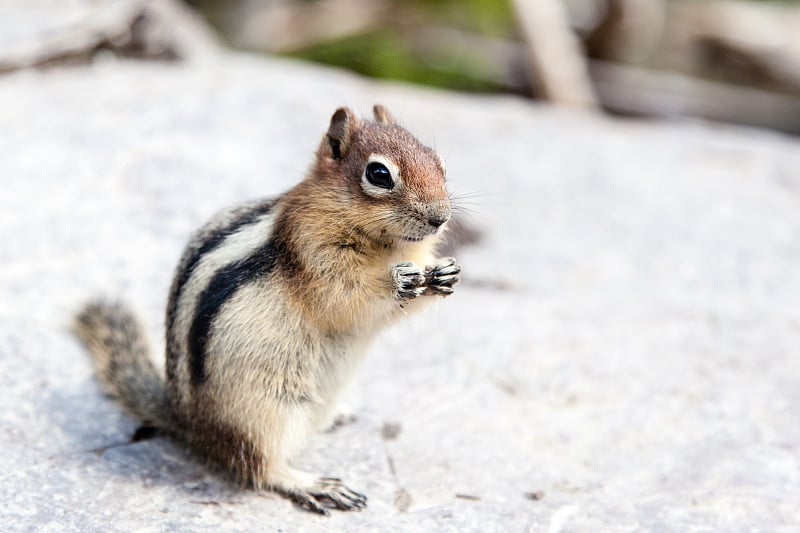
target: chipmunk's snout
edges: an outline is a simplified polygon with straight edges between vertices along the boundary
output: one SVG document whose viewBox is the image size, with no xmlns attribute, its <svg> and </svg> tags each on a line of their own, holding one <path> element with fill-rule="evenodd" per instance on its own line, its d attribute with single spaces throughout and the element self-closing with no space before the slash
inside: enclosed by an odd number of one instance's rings
<svg viewBox="0 0 800 533">
<path fill-rule="evenodd" d="M 438 229 L 446 223 L 450 218 L 450 213 L 444 214 L 446 213 L 438 213 L 434 215 L 428 215 L 428 223 L 435 228 Z"/>
<path fill-rule="evenodd" d="M 440 227 L 444 224 L 449 220 L 449 215 L 445 216 L 440 214 L 436 214 L 438 215 L 429 216 L 428 220 L 428 224 L 438 229 Z"/>
<path fill-rule="evenodd" d="M 437 230 L 450 220 L 451 212 L 449 201 L 436 201 L 428 205 L 426 216 L 428 225 L 432 226 L 436 230 Z"/>
</svg>

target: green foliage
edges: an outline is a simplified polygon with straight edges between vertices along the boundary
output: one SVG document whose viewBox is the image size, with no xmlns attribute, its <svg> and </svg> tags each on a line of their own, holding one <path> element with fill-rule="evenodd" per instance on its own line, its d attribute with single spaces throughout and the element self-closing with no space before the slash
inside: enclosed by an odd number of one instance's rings
<svg viewBox="0 0 800 533">
<path fill-rule="evenodd" d="M 485 92 L 498 91 L 499 87 L 487 80 L 484 67 L 472 58 L 465 55 L 420 54 L 399 32 L 392 30 L 381 30 L 319 45 L 291 54 L 295 57 L 350 69 L 365 75 L 378 78 L 400 80 L 434 86 L 468 91 Z"/>
<path fill-rule="evenodd" d="M 487 73 L 491 69 L 466 53 L 454 51 L 423 50 L 418 43 L 410 42 L 408 35 L 413 32 L 403 31 L 403 26 L 399 25 L 371 32 L 321 44 L 290 54 L 295 57 L 350 69 L 368 76 L 385 79 L 392 79 L 466 91 L 487 92 L 502 90 L 500 86 L 490 81 Z M 406 25 L 419 23 L 432 27 L 452 27 L 486 36 L 507 37 L 513 35 L 513 14 L 507 0 L 406 0 L 396 2 L 397 19 L 404 20 Z"/>
<path fill-rule="evenodd" d="M 498 37 L 509 37 L 513 34 L 514 23 L 513 12 L 508 0 L 407 0 L 405 4 L 413 4 L 421 11 L 427 14 L 432 23 L 457 27 L 487 36 Z"/>
</svg>

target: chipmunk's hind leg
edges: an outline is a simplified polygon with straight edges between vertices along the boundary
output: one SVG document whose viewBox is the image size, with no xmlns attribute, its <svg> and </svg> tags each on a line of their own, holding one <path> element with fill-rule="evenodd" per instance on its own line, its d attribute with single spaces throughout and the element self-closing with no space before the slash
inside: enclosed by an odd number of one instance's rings
<svg viewBox="0 0 800 533">
<path fill-rule="evenodd" d="M 313 429 L 314 412 L 311 406 L 304 404 L 294 404 L 290 406 L 274 405 L 268 410 L 270 416 L 260 425 L 270 428 L 262 440 L 262 451 L 266 459 L 267 467 L 259 486 L 276 492 L 290 499 L 303 509 L 328 516 L 330 509 L 345 511 L 360 510 L 366 506 L 366 496 L 346 487 L 338 478 L 318 478 L 312 474 L 290 467 L 290 461 L 302 448 Z"/>
</svg>

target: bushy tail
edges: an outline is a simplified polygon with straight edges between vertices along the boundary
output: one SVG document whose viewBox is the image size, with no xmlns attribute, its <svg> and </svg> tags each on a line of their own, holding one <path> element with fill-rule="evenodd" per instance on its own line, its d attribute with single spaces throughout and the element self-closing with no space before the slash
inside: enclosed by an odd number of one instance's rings
<svg viewBox="0 0 800 533">
<path fill-rule="evenodd" d="M 104 301 L 96 301 L 88 304 L 76 317 L 73 328 L 75 332 L 86 345 L 93 359 L 99 378 L 108 392 L 120 400 L 125 407 L 147 425 L 163 428 L 166 418 L 166 402 L 164 378 L 157 370 L 149 356 L 149 348 L 142 327 L 134 315 L 121 304 Z"/>
</svg>

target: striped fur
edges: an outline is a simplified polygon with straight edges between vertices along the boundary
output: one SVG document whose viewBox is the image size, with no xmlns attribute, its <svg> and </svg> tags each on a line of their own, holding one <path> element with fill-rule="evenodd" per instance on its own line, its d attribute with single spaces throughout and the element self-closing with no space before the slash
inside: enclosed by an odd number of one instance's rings
<svg viewBox="0 0 800 533">
<path fill-rule="evenodd" d="M 457 281 L 461 269 L 452 259 L 438 260 L 433 253 L 450 213 L 441 158 L 397 125 L 387 109 L 376 106 L 376 122 L 363 122 L 346 108 L 337 110 L 321 143 L 310 176 L 281 197 L 249 203 L 222 211 L 192 237 L 179 263 L 170 292 L 166 319 L 167 341 L 166 386 L 147 358 L 146 346 L 132 316 L 119 306 L 91 306 L 81 315 L 79 331 L 97 360 L 100 376 L 132 412 L 146 420 L 157 419 L 201 455 L 226 468 L 237 479 L 256 488 L 271 488 L 288 496 L 307 509 L 326 514 L 326 508 L 357 509 L 365 506 L 365 497 L 328 478 L 317 479 L 288 465 L 312 432 L 326 428 L 333 422 L 337 400 L 360 362 L 371 339 L 386 325 L 431 300 L 420 295 L 448 295 Z M 391 168 L 396 185 L 376 195 L 363 185 L 367 162 L 381 161 Z"/>
<path fill-rule="evenodd" d="M 225 239 L 242 228 L 253 224 L 258 221 L 261 216 L 268 214 L 278 199 L 268 199 L 249 203 L 231 209 L 227 209 L 219 213 L 196 234 L 187 247 L 180 261 L 170 290 L 166 318 L 167 346 L 167 374 L 170 381 L 174 381 L 177 370 L 175 366 L 180 348 L 177 343 L 174 331 L 179 301 L 184 288 L 200 260 L 220 246 Z"/>
</svg>

